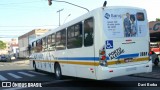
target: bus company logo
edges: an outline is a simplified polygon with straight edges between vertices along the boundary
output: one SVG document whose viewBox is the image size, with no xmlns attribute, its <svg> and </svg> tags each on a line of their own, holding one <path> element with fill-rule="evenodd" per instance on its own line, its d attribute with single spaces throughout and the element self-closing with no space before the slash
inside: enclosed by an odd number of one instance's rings
<svg viewBox="0 0 160 90">
<path fill-rule="evenodd" d="M 2 87 L 11 87 L 11 82 L 2 82 Z"/>
<path fill-rule="evenodd" d="M 110 14 L 106 13 L 104 17 L 107 19 L 111 18 L 110 17 Z"/>
<path fill-rule="evenodd" d="M 108 56 L 109 56 L 111 60 L 118 57 L 125 52 L 124 49 L 123 49 L 120 47 L 108 54 Z"/>
<path fill-rule="evenodd" d="M 111 19 L 109 18 L 114 19 L 121 19 L 122 17 L 122 15 L 120 14 L 111 14 L 107 13 L 103 16 L 107 19 Z"/>
</svg>

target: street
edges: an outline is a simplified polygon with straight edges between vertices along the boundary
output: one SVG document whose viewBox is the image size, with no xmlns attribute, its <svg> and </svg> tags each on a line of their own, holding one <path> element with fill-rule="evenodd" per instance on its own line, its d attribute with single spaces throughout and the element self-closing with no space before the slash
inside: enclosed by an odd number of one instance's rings
<svg viewBox="0 0 160 90">
<path fill-rule="evenodd" d="M 114 87 L 119 88 L 126 87 L 130 89 L 133 87 L 137 88 L 140 87 L 154 87 L 159 88 L 160 86 L 160 65 L 158 66 L 154 66 L 153 64 L 153 72 L 149 73 L 135 74 L 136 75 L 123 76 L 101 81 L 84 79 L 71 77 L 65 77 L 61 80 L 55 80 L 54 75 L 54 74 L 49 73 L 41 71 L 37 72 L 36 72 L 31 68 L 29 66 L 29 60 L 14 60 L 16 61 L 8 62 L 0 62 L 0 81 L 3 82 L 28 83 L 38 83 L 42 84 L 39 86 L 45 87 L 46 90 L 52 89 L 48 87 L 56 88 L 56 90 L 65 89 L 73 89 L 80 90 L 84 89 L 88 90 L 92 89 L 93 90 L 97 88 L 101 88 L 103 89 L 110 88 L 109 90 Z M 20 88 L 16 86 L 14 87 L 10 87 L 0 88 L 0 89 L 5 90 L 29 90 L 27 89 L 31 90 L 34 89 L 41 90 L 45 88 L 28 88 L 26 87 Z M 148 83 L 152 85 L 149 86 L 145 86 L 144 83 Z M 122 89 L 124 90 L 124 88 Z M 2 84 L 1 85 L 2 87 Z"/>
</svg>

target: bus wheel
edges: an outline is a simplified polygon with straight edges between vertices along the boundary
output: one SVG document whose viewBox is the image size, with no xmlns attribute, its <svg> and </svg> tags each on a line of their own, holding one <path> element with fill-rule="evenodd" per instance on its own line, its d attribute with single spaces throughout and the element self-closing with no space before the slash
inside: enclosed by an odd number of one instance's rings
<svg viewBox="0 0 160 90">
<path fill-rule="evenodd" d="M 36 63 L 34 62 L 33 61 L 33 66 L 35 71 L 37 72 L 38 70 L 36 67 Z"/>
<path fill-rule="evenodd" d="M 155 65 L 158 66 L 159 60 L 157 57 L 154 62 Z"/>
<path fill-rule="evenodd" d="M 54 71 L 55 69 L 55 78 L 58 80 L 60 80 L 62 77 L 61 69 L 59 64 L 57 62 L 55 65 Z"/>
</svg>

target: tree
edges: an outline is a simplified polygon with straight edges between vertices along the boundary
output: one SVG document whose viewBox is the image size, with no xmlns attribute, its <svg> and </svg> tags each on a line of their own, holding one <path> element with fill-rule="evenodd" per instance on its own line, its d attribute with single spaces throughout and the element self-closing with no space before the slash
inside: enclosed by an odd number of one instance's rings
<svg viewBox="0 0 160 90">
<path fill-rule="evenodd" d="M 6 43 L 4 43 L 4 42 L 0 40 L 0 49 L 5 49 L 6 47 Z"/>
<path fill-rule="evenodd" d="M 156 21 L 160 21 L 160 18 L 156 18 Z"/>
</svg>

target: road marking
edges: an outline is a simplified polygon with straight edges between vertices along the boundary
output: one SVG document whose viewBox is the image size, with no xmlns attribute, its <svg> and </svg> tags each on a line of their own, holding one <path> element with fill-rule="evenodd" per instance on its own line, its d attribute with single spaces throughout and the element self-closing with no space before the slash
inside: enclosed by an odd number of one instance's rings
<svg viewBox="0 0 160 90">
<path fill-rule="evenodd" d="M 0 80 L 2 81 L 9 80 L 1 75 L 0 76 Z"/>
<path fill-rule="evenodd" d="M 8 73 L 9 75 L 17 79 L 21 78 L 23 78 L 17 75 L 12 73 Z"/>
<path fill-rule="evenodd" d="M 28 73 L 22 72 L 17 72 L 19 73 L 30 77 L 33 77 L 36 76 Z"/>
<path fill-rule="evenodd" d="M 46 74 L 38 72 L 32 71 L 28 71 L 35 74 L 43 75 L 47 75 Z"/>
</svg>

